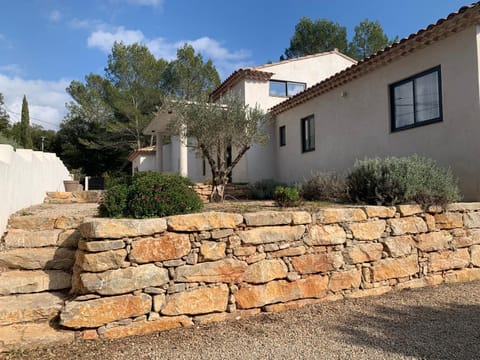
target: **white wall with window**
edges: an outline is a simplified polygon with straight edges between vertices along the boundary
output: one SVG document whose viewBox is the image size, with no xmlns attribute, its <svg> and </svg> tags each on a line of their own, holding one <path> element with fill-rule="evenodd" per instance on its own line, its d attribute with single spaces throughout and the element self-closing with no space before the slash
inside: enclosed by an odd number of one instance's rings
<svg viewBox="0 0 480 360">
<path fill-rule="evenodd" d="M 279 181 L 290 182 L 302 181 L 316 171 L 333 171 L 344 173 L 353 167 L 355 161 L 366 157 L 403 156 L 418 154 L 435 159 L 441 165 L 450 167 L 460 181 L 460 186 L 466 200 L 480 200 L 480 166 L 477 166 L 480 153 L 480 86 L 480 27 L 472 26 L 463 31 L 381 66 L 369 73 L 281 113 L 276 116 L 276 132 L 285 125 L 286 146 L 276 146 L 276 177 Z M 315 151 L 302 152 L 302 141 L 307 141 L 298 122 L 313 115 L 315 119 Z"/>
</svg>

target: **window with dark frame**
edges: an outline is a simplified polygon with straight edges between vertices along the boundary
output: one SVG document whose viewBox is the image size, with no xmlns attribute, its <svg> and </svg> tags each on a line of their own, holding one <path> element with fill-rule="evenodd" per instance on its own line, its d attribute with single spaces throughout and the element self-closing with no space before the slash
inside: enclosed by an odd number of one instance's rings
<svg viewBox="0 0 480 360">
<path fill-rule="evenodd" d="M 276 80 L 270 80 L 269 87 L 269 96 L 289 97 L 293 96 L 306 89 L 306 83 Z"/>
<path fill-rule="evenodd" d="M 286 144 L 286 127 L 284 126 L 280 126 L 279 129 L 279 146 L 285 146 Z"/>
<path fill-rule="evenodd" d="M 307 117 L 302 119 L 301 120 L 301 125 L 302 147 L 302 152 L 307 152 L 315 150 L 315 126 L 314 117 L 315 116 L 311 115 Z"/>
<path fill-rule="evenodd" d="M 390 85 L 391 127 L 392 132 L 443 121 L 442 104 L 441 73 L 440 65 L 436 67 Z"/>
</svg>

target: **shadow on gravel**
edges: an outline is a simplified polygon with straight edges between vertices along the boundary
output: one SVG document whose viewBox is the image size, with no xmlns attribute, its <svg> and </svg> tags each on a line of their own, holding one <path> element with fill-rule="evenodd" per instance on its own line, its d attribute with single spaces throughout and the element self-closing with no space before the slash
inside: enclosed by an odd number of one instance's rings
<svg viewBox="0 0 480 360">
<path fill-rule="evenodd" d="M 357 314 L 348 316 L 343 324 L 338 327 L 339 332 L 346 336 L 343 340 L 356 345 L 380 348 L 388 353 L 395 353 L 425 359 L 480 359 L 480 305 L 470 305 L 444 304 L 436 307 L 420 306 L 405 306 L 399 307 L 379 306 L 375 307 L 374 315 Z"/>
</svg>

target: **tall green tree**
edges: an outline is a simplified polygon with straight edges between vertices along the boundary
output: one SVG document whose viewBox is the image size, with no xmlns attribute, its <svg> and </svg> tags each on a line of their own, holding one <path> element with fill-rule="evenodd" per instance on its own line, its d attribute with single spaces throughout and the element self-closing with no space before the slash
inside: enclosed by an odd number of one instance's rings
<svg viewBox="0 0 480 360">
<path fill-rule="evenodd" d="M 348 54 L 353 58 L 359 60 L 366 58 L 389 45 L 398 40 L 398 36 L 389 40 L 388 36 L 385 34 L 381 24 L 377 21 L 370 21 L 366 19 L 359 23 L 355 28 L 355 33 L 352 40 L 349 44 L 348 49 Z"/>
<path fill-rule="evenodd" d="M 321 19 L 313 21 L 307 17 L 302 17 L 295 27 L 295 31 L 290 41 L 290 46 L 286 49 L 284 54 L 279 58 L 282 60 L 323 52 L 330 51 L 336 48 L 342 53 L 346 53 L 347 49 L 347 32 L 345 27 L 326 19 Z"/>
<path fill-rule="evenodd" d="M 107 101 L 115 113 L 114 121 L 109 123 L 109 132 L 123 132 L 126 140 L 136 148 L 140 148 L 145 143 L 145 138 L 142 133 L 143 128 L 148 124 L 156 107 L 160 105 L 163 92 L 161 85 L 162 76 L 168 62 L 163 59 L 156 60 L 147 47 L 136 43 L 131 45 L 116 42 L 112 49 L 105 72 L 109 84 L 106 88 Z"/>
<path fill-rule="evenodd" d="M 212 192 L 209 200 L 213 202 L 223 201 L 225 185 L 227 184 L 229 175 L 243 156 L 253 144 L 261 144 L 269 141 L 266 126 L 270 119 L 269 115 L 264 113 L 258 106 L 251 108 L 239 99 L 231 96 L 223 98 L 221 104 L 207 102 L 209 97 L 205 96 L 203 100 L 193 101 L 173 99 L 165 102 L 160 111 L 172 112 L 174 116 L 169 126 L 173 135 L 183 133 L 194 140 L 191 145 L 202 156 L 208 161 L 212 174 Z M 227 153 L 229 148 L 233 149 L 231 164 L 227 160 Z"/>
<path fill-rule="evenodd" d="M 28 104 L 25 94 L 22 101 L 21 118 L 21 133 L 20 142 L 22 146 L 26 149 L 32 149 L 33 145 L 32 141 L 31 132 L 29 112 Z"/>
<path fill-rule="evenodd" d="M 10 125 L 9 120 L 9 115 L 4 107 L 4 97 L 2 93 L 0 93 L 0 133 L 5 133 L 7 129 L 8 129 Z"/>
</svg>

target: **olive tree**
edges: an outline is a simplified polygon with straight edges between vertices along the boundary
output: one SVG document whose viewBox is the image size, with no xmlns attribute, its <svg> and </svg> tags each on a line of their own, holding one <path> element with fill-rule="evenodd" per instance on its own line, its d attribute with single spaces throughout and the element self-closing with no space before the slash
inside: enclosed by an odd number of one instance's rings
<svg viewBox="0 0 480 360">
<path fill-rule="evenodd" d="M 240 160 L 253 144 L 265 144 L 268 140 L 266 126 L 271 117 L 257 106 L 253 107 L 246 105 L 240 99 L 233 96 L 227 96 L 219 103 L 209 103 L 206 97 L 197 101 L 177 100 L 167 99 L 159 111 L 166 111 L 173 114 L 169 127 L 171 134 L 185 136 L 191 139 L 190 144 L 197 152 L 207 160 L 210 166 L 212 175 L 212 192 L 210 198 L 211 203 L 223 201 L 225 185 L 228 183 L 229 175 Z M 230 146 L 232 150 L 232 161 L 227 163 L 227 151 Z"/>
</svg>

